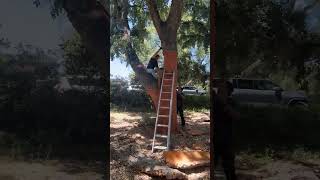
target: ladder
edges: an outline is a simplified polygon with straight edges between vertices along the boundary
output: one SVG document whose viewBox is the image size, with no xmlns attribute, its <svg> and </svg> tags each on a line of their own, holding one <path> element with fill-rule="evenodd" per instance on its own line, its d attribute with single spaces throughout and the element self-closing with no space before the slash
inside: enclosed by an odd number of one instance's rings
<svg viewBox="0 0 320 180">
<path fill-rule="evenodd" d="M 153 153 L 155 149 L 162 150 L 169 150 L 170 142 L 171 125 L 172 113 L 172 105 L 173 101 L 174 85 L 175 72 L 166 72 L 164 69 L 162 80 L 159 98 L 157 110 L 157 114 L 155 126 L 154 135 L 152 145 L 152 153 Z M 156 137 L 157 138 L 167 139 L 166 140 L 166 145 L 164 146 L 155 146 Z M 158 134 L 157 129 L 158 131 L 158 127 L 167 129 L 167 133 L 166 135 L 162 134 Z M 167 119 L 168 124 L 160 124 L 158 119 L 163 119 L 161 120 L 166 121 Z"/>
</svg>

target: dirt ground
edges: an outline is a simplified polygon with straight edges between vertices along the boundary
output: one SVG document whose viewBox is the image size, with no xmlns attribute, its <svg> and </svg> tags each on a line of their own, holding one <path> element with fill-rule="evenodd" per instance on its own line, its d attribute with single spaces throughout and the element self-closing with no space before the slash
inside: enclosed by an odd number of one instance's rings
<svg viewBox="0 0 320 180">
<path fill-rule="evenodd" d="M 154 130 L 155 114 L 151 113 L 116 112 L 111 112 L 110 137 L 110 143 L 111 159 L 110 163 L 111 175 L 111 180 L 129 179 L 140 180 L 149 179 L 158 179 L 132 169 L 128 164 L 130 157 L 148 157 L 158 161 L 163 162 L 162 153 L 151 154 L 151 146 Z M 253 161 L 245 156 L 237 155 L 236 163 L 237 173 L 240 180 L 316 180 L 320 179 L 320 159 L 312 162 L 300 162 L 292 160 L 269 160 L 263 163 Z M 186 128 L 180 130 L 179 133 L 173 135 L 172 142 L 174 150 L 198 150 L 209 151 L 210 142 L 209 139 L 209 129 L 210 125 L 208 112 L 186 112 Z M 200 175 L 201 178 L 187 178 L 190 179 L 209 179 L 209 167 L 199 167 L 201 168 L 191 169 L 187 171 L 181 170 L 190 177 L 193 175 Z M 223 171 L 219 165 L 216 169 L 215 176 L 217 180 L 224 180 Z M 191 135 L 195 133 L 199 135 Z"/>
<path fill-rule="evenodd" d="M 152 179 L 150 177 L 134 170 L 128 166 L 128 161 L 130 157 L 146 157 L 151 158 L 157 161 L 163 162 L 162 155 L 162 151 L 151 154 L 152 142 L 154 132 L 155 114 L 149 113 L 139 113 L 117 112 L 110 112 L 110 143 L 111 159 L 110 163 L 111 175 L 111 180 L 130 179 Z M 185 112 L 186 128 L 180 128 L 179 132 L 171 135 L 171 142 L 173 150 L 196 150 L 209 151 L 210 141 L 209 142 L 210 123 L 208 122 L 209 118 L 209 114 L 205 112 L 204 113 L 198 112 Z M 209 179 L 209 167 L 198 167 L 200 168 L 182 171 L 188 175 L 200 174 L 205 179 Z"/>
<path fill-rule="evenodd" d="M 99 164 L 93 165 L 80 165 L 80 163 L 74 162 L 62 162 L 57 160 L 53 160 L 37 162 L 29 162 L 10 159 L 11 158 L 0 157 L 0 180 L 99 180 L 103 179 L 103 175 L 96 169 L 94 167 L 102 166 L 102 164 L 98 165 Z"/>
</svg>

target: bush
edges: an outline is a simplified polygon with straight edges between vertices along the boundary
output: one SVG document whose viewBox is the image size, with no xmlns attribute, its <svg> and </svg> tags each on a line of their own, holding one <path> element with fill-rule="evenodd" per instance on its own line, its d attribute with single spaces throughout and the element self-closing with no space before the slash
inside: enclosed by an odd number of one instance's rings
<svg viewBox="0 0 320 180">
<path fill-rule="evenodd" d="M 0 113 L 1 119 L 1 129 L 17 134 L 22 137 L 30 139 L 36 144 L 56 144 L 71 143 L 75 144 L 90 143 L 104 143 L 103 138 L 105 135 L 105 120 L 103 119 L 106 111 L 105 106 L 105 99 L 104 95 L 90 94 L 74 91 L 68 91 L 63 94 L 59 94 L 51 88 L 51 89 L 44 88 L 44 89 L 39 90 L 34 94 L 22 100 L 26 107 L 18 112 L 13 108 L 15 99 L 11 99 L 6 109 L 1 109 Z"/>
<path fill-rule="evenodd" d="M 110 80 L 110 102 L 112 107 L 116 107 L 122 109 L 132 108 L 144 110 L 146 111 L 151 110 L 152 106 L 152 104 L 151 100 L 144 90 L 138 91 L 128 91 L 129 83 L 126 79 L 120 78 L 115 78 Z"/>
<path fill-rule="evenodd" d="M 291 108 L 287 109 L 279 108 L 263 108 L 243 107 L 238 109 L 241 115 L 241 119 L 234 123 L 235 137 L 236 146 L 239 150 L 242 149 L 252 148 L 257 150 L 266 148 L 267 147 L 291 149 L 297 146 L 301 146 L 313 149 L 320 149 L 320 131 L 319 133 L 320 123 L 319 115 L 316 113 L 299 109 L 295 109 Z"/>
<path fill-rule="evenodd" d="M 193 95 L 195 96 L 188 95 L 186 97 L 185 95 L 184 107 L 187 109 L 210 109 L 210 97 L 208 96 L 199 96 Z"/>
<path fill-rule="evenodd" d="M 146 93 L 145 91 L 133 91 L 121 90 L 123 91 L 111 92 L 110 99 L 110 103 L 121 108 L 137 108 L 143 110 L 147 110 L 145 111 L 151 110 L 152 106 L 152 105 L 151 101 L 149 97 Z"/>
</svg>

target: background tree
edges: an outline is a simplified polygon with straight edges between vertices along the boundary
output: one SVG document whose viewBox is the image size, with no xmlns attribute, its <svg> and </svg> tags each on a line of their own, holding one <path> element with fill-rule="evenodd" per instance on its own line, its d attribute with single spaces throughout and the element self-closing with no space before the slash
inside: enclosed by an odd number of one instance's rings
<svg viewBox="0 0 320 180">
<path fill-rule="evenodd" d="M 283 79 L 283 75 L 287 73 L 290 76 L 295 76 L 295 81 L 299 83 L 305 76 L 304 67 L 304 62 L 314 55 L 318 45 L 315 36 L 319 36 L 309 32 L 306 20 L 309 11 L 314 7 L 317 2 L 312 1 L 310 5 L 307 4 L 304 8 L 296 9 L 294 7 L 295 2 L 291 1 L 280 3 L 276 1 L 269 0 L 259 1 L 245 1 L 241 2 L 230 0 L 219 0 L 217 4 L 217 53 L 217 72 L 222 71 L 226 73 L 230 76 L 239 75 L 267 78 L 275 78 L 276 75 Z"/>
<path fill-rule="evenodd" d="M 112 35 L 111 43 L 112 42 L 111 52 L 112 58 L 116 58 L 125 59 L 131 67 L 135 66 L 135 63 L 141 66 L 143 62 L 147 61 L 159 45 L 164 43 L 159 39 L 164 38 L 171 39 L 162 35 L 156 37 L 154 36 L 155 32 L 162 33 L 159 29 L 159 20 L 163 20 L 170 14 L 169 1 L 152 1 L 152 3 L 143 1 L 122 1 L 111 4 L 112 24 L 111 23 Z M 208 53 L 209 45 L 208 47 L 209 21 L 208 19 L 209 15 L 209 1 L 193 1 L 184 1 L 184 11 L 181 20 L 181 25 L 177 33 L 168 33 L 166 34 L 177 35 L 178 46 L 165 48 L 166 49 L 176 49 L 179 53 L 179 80 L 183 83 L 188 82 L 191 78 L 190 74 L 203 72 L 204 67 L 195 65 L 189 66 L 191 64 L 202 62 L 204 66 L 208 64 L 209 58 L 197 57 L 198 53 L 192 51 L 191 47 L 205 49 Z M 156 82 L 153 77 L 138 69 L 133 68 L 139 80 L 146 83 L 143 85 L 151 84 L 156 85 Z M 133 46 L 127 47 L 128 39 L 123 38 L 129 35 Z M 123 34 L 124 31 L 129 33 L 128 29 L 130 29 L 130 33 Z M 172 9 L 174 4 L 170 4 Z M 159 13 L 154 13 L 157 9 Z M 153 21 L 156 24 L 153 26 Z M 193 78 L 197 81 L 198 78 Z M 150 19 L 149 12 L 151 16 Z"/>
<path fill-rule="evenodd" d="M 72 38 L 69 39 L 64 41 L 60 46 L 63 51 L 64 62 L 64 66 L 68 75 L 78 76 L 79 75 L 86 76 L 87 79 L 91 79 L 95 76 L 99 76 L 100 75 L 98 66 L 96 62 L 92 60 L 94 57 L 85 47 L 82 42 L 78 33 L 75 33 Z"/>
</svg>

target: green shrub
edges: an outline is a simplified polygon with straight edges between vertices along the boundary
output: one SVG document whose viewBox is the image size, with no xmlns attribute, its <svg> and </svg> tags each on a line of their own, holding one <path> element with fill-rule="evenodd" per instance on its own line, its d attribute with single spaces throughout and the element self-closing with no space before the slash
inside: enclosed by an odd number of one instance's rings
<svg viewBox="0 0 320 180">
<path fill-rule="evenodd" d="M 191 95 L 187 95 L 186 97 L 185 95 L 184 107 L 187 109 L 191 109 L 195 110 L 200 109 L 210 109 L 210 97 L 208 96 L 201 96 Z"/>
<path fill-rule="evenodd" d="M 236 147 L 240 150 L 251 148 L 258 150 L 259 149 L 264 149 L 268 147 L 284 149 L 288 148 L 291 149 L 297 146 L 301 146 L 313 149 L 320 149 L 320 122 L 319 115 L 314 112 L 291 108 L 287 109 L 281 108 L 274 108 L 270 107 L 266 108 L 242 107 L 238 109 L 241 115 L 240 120 L 234 123 L 234 131 Z"/>
</svg>

